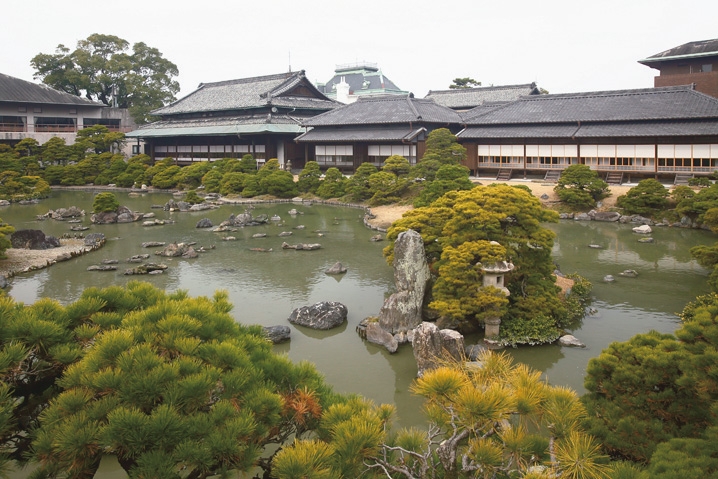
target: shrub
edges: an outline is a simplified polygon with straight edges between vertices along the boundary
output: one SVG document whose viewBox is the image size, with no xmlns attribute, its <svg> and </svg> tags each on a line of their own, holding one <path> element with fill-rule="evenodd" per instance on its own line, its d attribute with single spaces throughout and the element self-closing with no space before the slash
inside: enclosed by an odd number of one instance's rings
<svg viewBox="0 0 718 479">
<path fill-rule="evenodd" d="M 184 201 L 190 204 L 199 204 L 204 202 L 204 199 L 199 196 L 195 190 L 190 190 L 186 195 L 184 199 Z"/>
<path fill-rule="evenodd" d="M 306 164 L 304 169 L 299 173 L 297 185 L 300 192 L 305 193 L 315 193 L 319 187 L 321 182 L 321 171 L 319 165 L 316 161 L 308 161 Z"/>
<path fill-rule="evenodd" d="M 690 178 L 688 181 L 688 185 L 691 186 L 707 187 L 711 185 L 712 184 L 711 180 L 707 177 L 693 177 L 695 178 Z"/>
<path fill-rule="evenodd" d="M 259 184 L 260 188 L 263 193 L 275 196 L 281 198 L 290 198 L 297 195 L 297 186 L 291 173 L 287 171 L 277 170 L 264 177 L 259 179 Z M 248 175 L 249 178 L 253 178 L 255 175 Z"/>
<path fill-rule="evenodd" d="M 93 212 L 95 213 L 112 212 L 117 210 L 120 205 L 118 200 L 114 193 L 108 192 L 103 192 L 97 194 L 94 199 L 93 204 Z"/>
<path fill-rule="evenodd" d="M 624 209 L 627 214 L 633 214 L 646 215 L 666 209 L 668 202 L 669 191 L 658 180 L 652 179 L 646 179 L 639 182 L 638 185 L 630 189 L 626 194 L 622 195 L 617 198 L 617 206 Z"/>
<path fill-rule="evenodd" d="M 599 178 L 597 172 L 593 170 L 587 165 L 576 164 L 568 167 L 564 170 L 554 190 L 562 201 L 574 207 L 581 208 L 589 208 L 595 206 L 596 202 L 605 197 L 609 190 L 607 183 Z"/>
<path fill-rule="evenodd" d="M 343 196 L 345 191 L 344 187 L 346 182 L 346 178 L 342 174 L 340 170 L 335 167 L 331 167 L 327 171 L 323 180 L 317 190 L 317 195 L 323 199 L 336 198 Z"/>
</svg>

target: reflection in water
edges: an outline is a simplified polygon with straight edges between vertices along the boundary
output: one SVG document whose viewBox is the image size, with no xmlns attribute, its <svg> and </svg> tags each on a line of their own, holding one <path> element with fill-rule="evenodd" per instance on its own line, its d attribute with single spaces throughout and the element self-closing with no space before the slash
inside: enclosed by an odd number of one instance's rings
<svg viewBox="0 0 718 479">
<path fill-rule="evenodd" d="M 216 226 L 231 215 L 244 212 L 245 207 L 236 205 L 195 213 L 172 213 L 150 208 L 151 204 L 164 204 L 171 195 L 147 194 L 133 199 L 119 193 L 120 202 L 135 211 L 154 212 L 158 218 L 175 221 L 165 226 L 143 227 L 139 224 L 92 226 L 88 232 L 103 232 L 110 240 L 101 250 L 46 269 L 13 277 L 10 293 L 16 300 L 31 303 L 44 296 L 68 303 L 78 298 L 85 287 L 120 285 L 137 278 L 169 291 L 185 289 L 193 296 L 212 296 L 217 289 L 226 290 L 234 307 L 233 314 L 237 321 L 265 326 L 290 324 L 292 341 L 274 348 L 295 361 L 312 361 L 337 391 L 362 394 L 378 403 L 396 403 L 400 425 L 419 425 L 423 423 L 422 401 L 408 391 L 417 371 L 411 348 L 404 345 L 395 355 L 359 339 L 354 328 L 363 318 L 377 314 L 387 293 L 393 289 L 393 273 L 382 257 L 383 244 L 368 241 L 376 233 L 363 227 L 361 209 L 285 204 L 255 205 L 252 214 L 280 215 L 282 221 L 221 234 L 194 227 L 201 218 L 209 218 Z M 547 226 L 557 233 L 553 254 L 563 273 L 579 273 L 593 283 L 596 313 L 574 326 L 572 332 L 588 346 L 584 349 L 563 348 L 553 345 L 508 350 L 516 359 L 544 372 L 550 383 L 567 385 L 582 392 L 585 365 L 613 341 L 625 341 L 633 335 L 653 329 L 667 333 L 676 330 L 676 315 L 692 297 L 707 291 L 707 272 L 691 259 L 688 249 L 697 244 L 712 244 L 716 238 L 709 232 L 662 228 L 655 228 L 652 245 L 640 243 L 628 224 L 564 221 Z M 38 205 L 5 207 L 0 216 L 18 228 L 35 228 L 56 236 L 69 231 L 69 224 L 55 221 L 35 222 L 35 216 L 57 208 L 75 205 L 90 212 L 93 196 L 91 192 L 60 192 Z M 340 329 L 322 332 L 295 327 L 286 320 L 293 309 L 321 301 L 338 301 L 348 306 L 348 323 Z M 157 248 L 141 248 L 142 241 L 193 242 L 210 250 L 194 260 L 153 256 Z M 166 263 L 170 267 L 162 276 L 123 276 L 125 258 L 142 253 L 152 253 L 151 261 Z M 120 260 L 118 272 L 86 272 L 87 267 L 107 259 Z M 282 250 L 283 243 L 321 243 L 321 251 Z M 324 270 L 339 261 L 349 269 L 343 276 L 325 275 Z M 638 278 L 622 278 L 618 273 L 630 268 L 639 272 Z M 602 278 L 609 274 L 617 278 L 615 283 L 603 283 Z M 293 217 L 286 212 L 295 207 L 304 213 Z M 268 253 L 249 250 L 258 247 L 273 250 Z M 292 236 L 278 237 L 281 231 L 292 231 Z M 266 233 L 265 238 L 252 238 L 255 233 Z M 589 244 L 601 245 L 601 249 L 588 248 Z M 230 234 L 236 241 L 223 241 Z M 82 223 L 89 225 L 89 213 Z"/>
</svg>

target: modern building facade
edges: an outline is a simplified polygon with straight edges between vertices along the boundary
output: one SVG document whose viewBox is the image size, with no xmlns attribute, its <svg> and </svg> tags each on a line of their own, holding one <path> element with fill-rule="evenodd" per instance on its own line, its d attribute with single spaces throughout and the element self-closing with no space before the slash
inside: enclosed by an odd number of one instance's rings
<svg viewBox="0 0 718 479">
<path fill-rule="evenodd" d="M 718 39 L 690 42 L 659 53 L 638 62 L 660 71 L 659 75 L 654 78 L 654 87 L 661 87 L 694 84 L 696 91 L 718 98 Z"/>
<path fill-rule="evenodd" d="M 277 158 L 283 167 L 290 163 L 296 166 L 304 161 L 304 148 L 294 142 L 294 138 L 305 131 L 302 122 L 313 116 L 329 111 L 340 105 L 317 90 L 306 77 L 304 71 L 300 71 L 241 79 L 202 84 L 193 92 L 168 106 L 155 110 L 151 114 L 159 116 L 160 120 L 143 126 L 127 135 L 131 139 L 142 140 L 146 143 L 145 152 L 156 161 L 167 157 L 175 159 L 176 164 L 185 165 L 200 161 L 212 161 L 223 158 L 239 158 L 250 153 L 261 165 L 266 159 Z"/>
<path fill-rule="evenodd" d="M 43 144 L 53 137 L 63 138 L 69 146 L 75 142 L 77 132 L 85 127 L 102 124 L 112 131 L 127 132 L 133 129 L 135 125 L 126 109 L 113 108 L 67 93 L 55 90 L 45 85 L 37 84 L 6 75 L 0 73 L 0 143 L 13 145 L 25 138 L 34 138 L 39 144 Z"/>
</svg>

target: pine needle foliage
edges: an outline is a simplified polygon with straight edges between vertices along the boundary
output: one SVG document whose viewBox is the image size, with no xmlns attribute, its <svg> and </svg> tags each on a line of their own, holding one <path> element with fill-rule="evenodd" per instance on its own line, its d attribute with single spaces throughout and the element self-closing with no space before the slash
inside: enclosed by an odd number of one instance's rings
<svg viewBox="0 0 718 479">
<path fill-rule="evenodd" d="M 323 413 L 317 439 L 311 442 L 298 441 L 278 454 L 276 461 L 284 467 L 275 469 L 278 478 L 323 477 L 349 478 L 360 477 L 427 479 L 535 477 L 609 478 L 606 461 L 594 439 L 583 431 L 580 422 L 585 416 L 585 410 L 574 391 L 546 384 L 539 373 L 524 365 L 516 365 L 508 355 L 485 351 L 477 360 L 479 365 L 456 362 L 428 371 L 414 382 L 411 391 L 424 397 L 429 426 L 427 430 L 404 429 L 392 434 L 387 418 L 377 413 L 379 408 L 366 401 L 355 399 L 331 406 Z"/>
<path fill-rule="evenodd" d="M 0 389 L 0 468 L 10 461 L 35 461 L 35 477 L 51 478 L 66 477 L 84 478 L 93 476 L 103 455 L 112 454 L 131 477 L 165 477 L 169 478 L 221 476 L 259 466 L 269 472 L 278 447 L 293 438 L 300 438 L 317 427 L 325 406 L 343 400 L 328 387 L 310 364 L 295 365 L 285 357 L 275 355 L 260 326 L 242 326 L 230 314 L 232 307 L 226 292 L 218 292 L 212 297 L 191 298 L 185 291 L 167 293 L 146 283 L 130 282 L 126 287 L 88 288 L 77 301 L 66 306 L 45 299 L 27 307 L 6 297 L 0 298 Z"/>
</svg>

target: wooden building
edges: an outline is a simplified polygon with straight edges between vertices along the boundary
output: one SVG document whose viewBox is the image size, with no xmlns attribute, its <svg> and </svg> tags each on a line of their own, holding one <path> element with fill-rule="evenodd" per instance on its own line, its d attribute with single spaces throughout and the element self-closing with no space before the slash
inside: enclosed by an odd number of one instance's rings
<svg viewBox="0 0 718 479">
<path fill-rule="evenodd" d="M 112 131 L 128 132 L 135 126 L 126 109 L 113 108 L 64 92 L 53 89 L 45 85 L 30 82 L 0 73 L 0 143 L 14 145 L 24 138 L 34 138 L 39 144 L 43 144 L 53 137 L 63 138 L 68 146 L 75 142 L 77 132 L 85 127 L 102 124 Z"/>
<path fill-rule="evenodd" d="M 514 102 L 494 107 L 478 107 L 463 114 L 464 129 L 456 136 L 467 149 L 467 166 L 478 176 L 492 176 L 505 179 L 517 176 L 536 176 L 554 179 L 570 164 L 587 164 L 610 182 L 633 181 L 649 177 L 669 180 L 681 176 L 707 175 L 718 170 L 718 99 L 699 93 L 691 85 L 659 88 L 566 94 L 526 96 Z"/>
<path fill-rule="evenodd" d="M 328 98 L 316 89 L 302 71 L 202 84 L 193 92 L 181 99 L 152 113 L 160 117 L 159 121 L 148 124 L 126 135 L 130 138 L 141 139 L 146 143 L 145 152 L 156 161 L 168 157 L 174 159 L 177 164 L 185 165 L 201 161 L 211 161 L 223 158 L 240 158 L 246 154 L 252 154 L 260 165 L 267 159 L 277 158 L 283 167 L 290 162 L 295 167 L 302 167 L 304 159 L 304 149 L 294 142 L 295 137 L 306 130 L 300 124 L 315 115 L 334 109 L 340 104 Z"/>
<path fill-rule="evenodd" d="M 389 156 L 400 155 L 406 158 L 413 166 L 423 155 L 426 135 L 436 128 L 448 128 L 455 133 L 460 130 L 462 121 L 460 116 L 457 112 L 437 104 L 432 100 L 414 98 L 409 95 L 404 97 L 392 96 L 361 98 L 355 102 L 303 121 L 308 131 L 296 138 L 297 143 L 305 147 L 305 159 L 317 161 L 322 169 L 336 167 L 345 172 L 352 172 L 363 163 L 368 162 L 380 167 Z"/>
<path fill-rule="evenodd" d="M 659 75 L 654 78 L 654 87 L 661 87 L 694 84 L 696 91 L 718 98 L 718 39 L 691 42 L 672 48 L 639 61 L 643 65 L 659 70 Z"/>
</svg>

